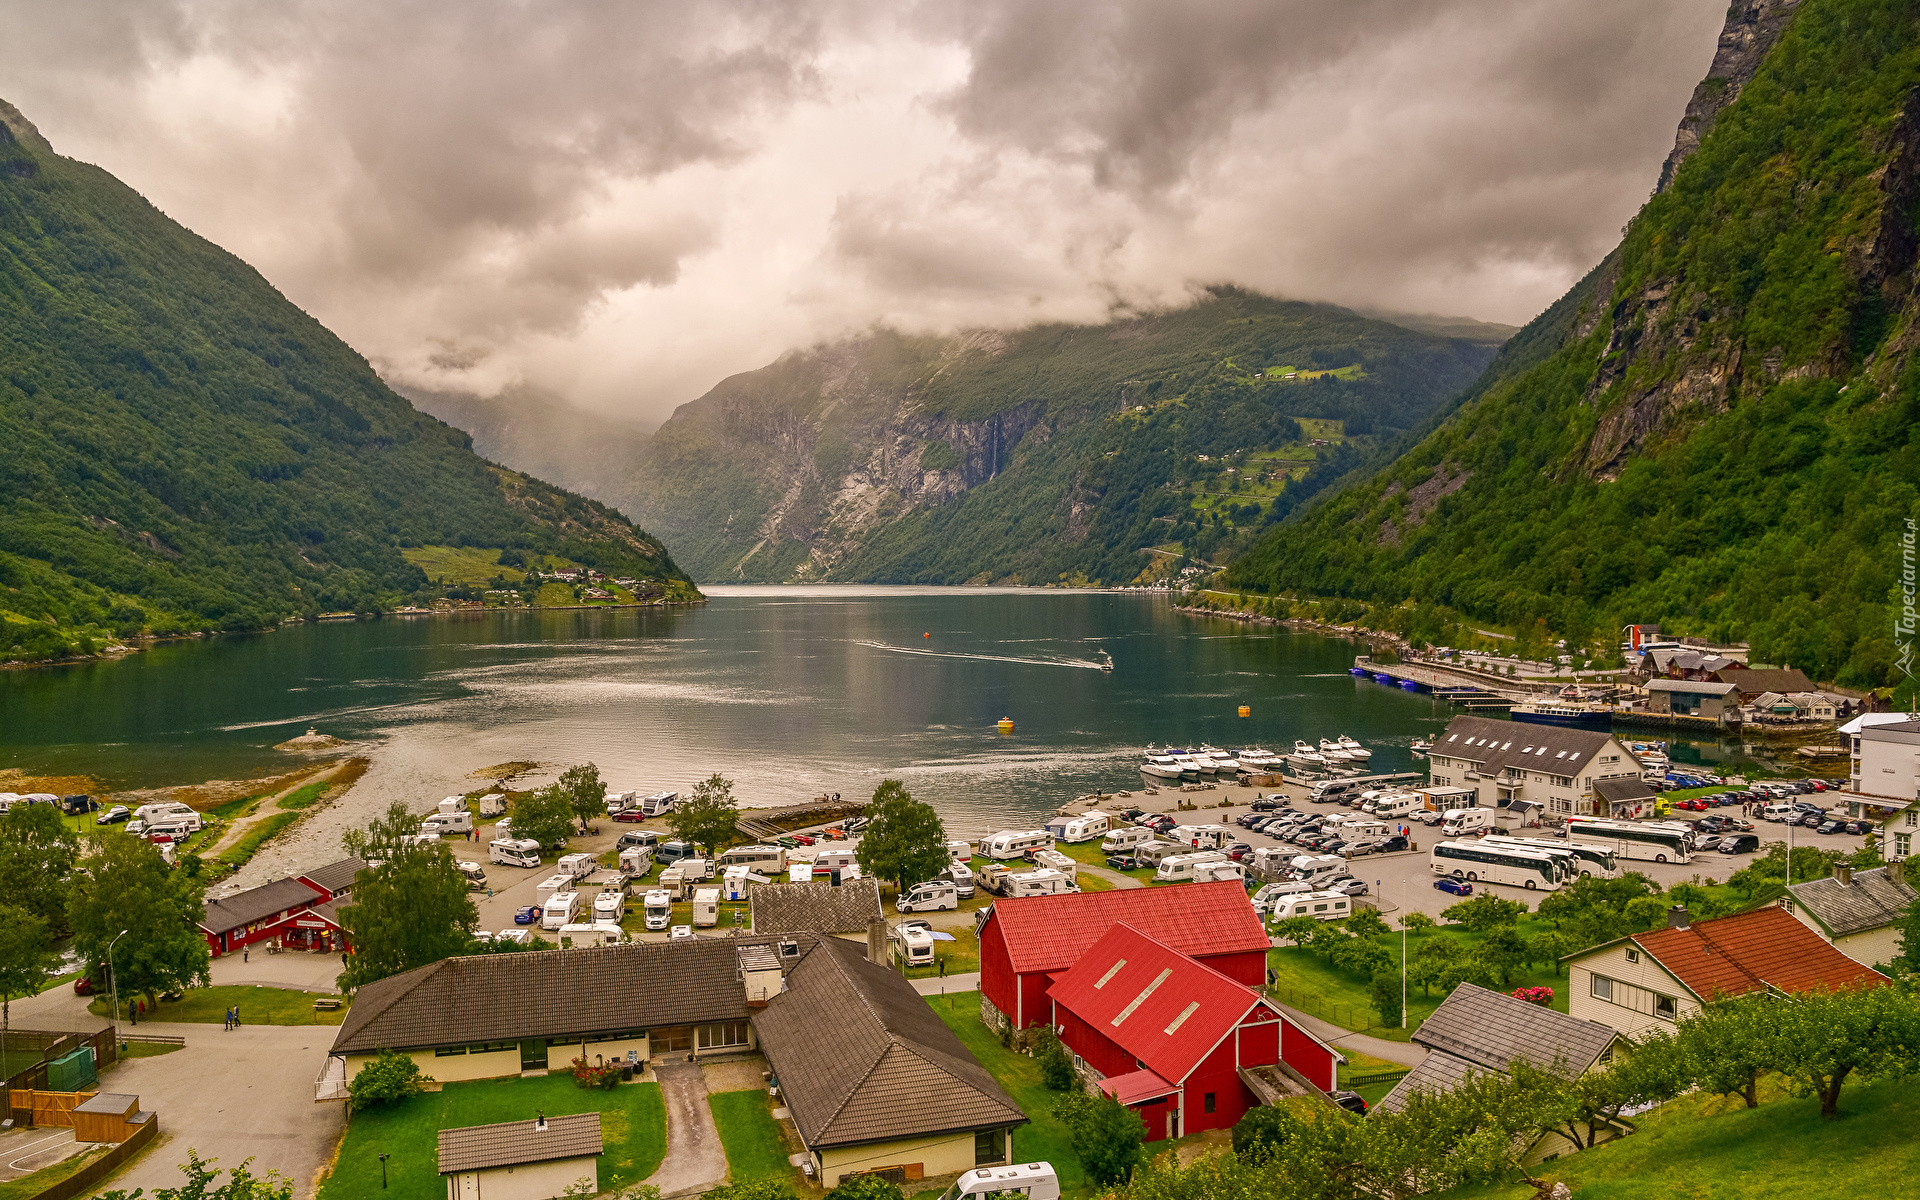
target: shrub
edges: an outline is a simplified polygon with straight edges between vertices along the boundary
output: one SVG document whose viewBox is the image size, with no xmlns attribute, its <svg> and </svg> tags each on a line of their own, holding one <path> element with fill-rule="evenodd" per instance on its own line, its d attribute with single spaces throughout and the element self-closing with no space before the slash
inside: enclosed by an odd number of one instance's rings
<svg viewBox="0 0 1920 1200">
<path fill-rule="evenodd" d="M 1551 1007 L 1554 997 L 1554 988 L 1546 986 L 1517 988 L 1509 994 L 1516 998 L 1545 1007 Z"/>
<path fill-rule="evenodd" d="M 1107 1094 L 1093 1095 L 1075 1092 L 1062 1098 L 1052 1111 L 1069 1127 L 1071 1144 L 1091 1180 L 1098 1186 L 1105 1188 L 1126 1182 L 1140 1156 L 1145 1133 L 1139 1117 Z"/>
<path fill-rule="evenodd" d="M 614 1062 L 601 1066 L 590 1065 L 584 1055 L 571 1060 L 570 1066 L 577 1085 L 581 1088 L 610 1090 L 620 1083 L 623 1071 L 622 1063 Z"/>
<path fill-rule="evenodd" d="M 422 1073 L 419 1066 L 412 1058 L 383 1048 L 373 1061 L 362 1066 L 349 1084 L 350 1102 L 355 1109 L 364 1109 L 400 1101 L 422 1093 L 425 1084 L 435 1082 L 433 1078 Z"/>
<path fill-rule="evenodd" d="M 1403 1018 L 1403 981 L 1398 974 L 1388 971 L 1381 971 L 1373 974 L 1370 982 L 1369 993 L 1372 1005 L 1380 1015 L 1382 1025 L 1391 1028 L 1400 1026 Z"/>
<path fill-rule="evenodd" d="M 790 1184 L 780 1179 L 761 1179 L 728 1184 L 706 1192 L 703 1200 L 795 1200 L 795 1194 Z"/>
<path fill-rule="evenodd" d="M 1036 1052 L 1045 1085 L 1054 1091 L 1066 1091 L 1076 1087 L 1078 1078 L 1070 1056 L 1056 1035 L 1050 1029 L 1042 1032 Z"/>
<path fill-rule="evenodd" d="M 1250 1109 L 1232 1129 L 1232 1147 L 1235 1154 L 1244 1159 L 1252 1160 L 1271 1157 L 1294 1132 L 1296 1120 L 1291 1113 L 1282 1108 L 1261 1105 Z"/>
<path fill-rule="evenodd" d="M 898 1185 L 877 1175 L 867 1174 L 845 1178 L 828 1193 L 827 1200 L 904 1200 L 904 1193 Z"/>
</svg>

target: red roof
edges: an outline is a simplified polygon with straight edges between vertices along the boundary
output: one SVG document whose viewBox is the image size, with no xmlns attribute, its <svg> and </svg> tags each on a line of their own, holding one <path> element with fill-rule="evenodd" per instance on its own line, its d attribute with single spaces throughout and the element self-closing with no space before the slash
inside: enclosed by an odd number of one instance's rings
<svg viewBox="0 0 1920 1200">
<path fill-rule="evenodd" d="M 1113 1097 L 1122 1105 L 1131 1105 L 1177 1092 L 1181 1089 L 1147 1069 L 1100 1080 L 1097 1085 L 1100 1090 Z"/>
<path fill-rule="evenodd" d="M 1876 986 L 1889 982 L 1885 976 L 1847 957 L 1782 908 L 1772 905 L 1746 913 L 1699 922 L 1685 929 L 1667 928 L 1636 935 L 1632 939 L 1703 1001 L 1718 995 L 1734 996 L 1772 988 L 1789 994 L 1859 985 Z"/>
<path fill-rule="evenodd" d="M 1251 989 L 1124 923 L 1113 925 L 1049 991 L 1056 1006 L 1072 1012 L 1163 1079 L 1181 1082 L 1255 1007 L 1262 1006 L 1261 997 Z"/>
<path fill-rule="evenodd" d="M 1123 921 L 1176 951 L 1202 958 L 1222 954 L 1269 951 L 1271 942 L 1242 884 L 1231 880 L 1166 887 L 1075 893 L 995 900 L 992 919 L 1000 923 L 1014 972 L 1021 974 L 1057 971 L 1073 966 L 1115 923 Z"/>
</svg>

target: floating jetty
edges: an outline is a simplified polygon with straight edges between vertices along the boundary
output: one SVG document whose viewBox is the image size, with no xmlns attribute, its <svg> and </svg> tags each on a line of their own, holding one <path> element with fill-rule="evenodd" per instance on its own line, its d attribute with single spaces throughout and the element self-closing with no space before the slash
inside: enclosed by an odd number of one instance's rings
<svg viewBox="0 0 1920 1200">
<path fill-rule="evenodd" d="M 1514 704 L 1534 698 L 1533 690 L 1520 686 L 1509 689 L 1490 687 L 1464 673 L 1426 665 L 1404 664 L 1380 664 L 1365 655 L 1357 657 L 1349 672 L 1353 676 L 1409 691 L 1430 693 L 1458 707 L 1470 710 L 1506 710 Z"/>
</svg>

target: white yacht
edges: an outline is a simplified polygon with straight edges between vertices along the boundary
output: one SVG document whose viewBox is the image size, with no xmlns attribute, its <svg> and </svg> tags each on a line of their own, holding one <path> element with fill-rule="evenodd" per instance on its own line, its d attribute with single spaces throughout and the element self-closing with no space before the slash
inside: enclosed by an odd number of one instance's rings
<svg viewBox="0 0 1920 1200">
<path fill-rule="evenodd" d="M 1371 758 L 1371 752 L 1356 740 L 1343 734 L 1337 740 L 1337 744 L 1354 760 L 1364 761 Z"/>
<path fill-rule="evenodd" d="M 1213 764 L 1216 774 L 1238 774 L 1242 764 L 1227 752 L 1204 744 L 1201 748 L 1201 754 Z"/>
<path fill-rule="evenodd" d="M 1341 763 L 1352 761 L 1353 756 L 1344 749 L 1339 743 L 1322 737 L 1319 742 L 1319 752 L 1328 762 Z"/>
<path fill-rule="evenodd" d="M 1212 774 L 1215 768 L 1211 759 L 1190 749 L 1174 752 L 1173 758 L 1186 770 L 1196 776 Z"/>
<path fill-rule="evenodd" d="M 1434 742 L 1429 738 L 1414 738 L 1410 745 L 1410 750 L 1417 755 L 1423 755 L 1431 752 Z"/>
<path fill-rule="evenodd" d="M 1151 744 L 1146 748 L 1140 770 L 1146 774 L 1160 778 L 1178 779 L 1184 774 L 1184 769 L 1171 753 L 1156 750 Z"/>
<path fill-rule="evenodd" d="M 1328 760 L 1310 744 L 1303 740 L 1296 740 L 1292 753 L 1289 757 L 1297 762 L 1318 765 L 1324 765 Z"/>
<path fill-rule="evenodd" d="M 1250 747 L 1239 752 L 1237 758 L 1243 768 L 1257 771 L 1268 770 L 1279 765 L 1282 757 L 1270 751 L 1255 747 Z"/>
</svg>

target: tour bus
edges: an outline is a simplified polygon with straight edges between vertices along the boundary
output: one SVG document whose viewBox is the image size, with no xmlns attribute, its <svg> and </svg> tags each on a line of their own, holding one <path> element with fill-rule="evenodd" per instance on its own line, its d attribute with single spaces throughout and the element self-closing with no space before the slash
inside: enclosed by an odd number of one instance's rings
<svg viewBox="0 0 1920 1200">
<path fill-rule="evenodd" d="M 1679 822 L 1631 822 L 1592 817 L 1572 816 L 1567 819 L 1568 844 L 1578 843 L 1611 851 L 1617 859 L 1644 860 L 1685 864 L 1692 860 L 1693 838 L 1691 827 Z"/>
<path fill-rule="evenodd" d="M 1556 857 L 1534 850 L 1511 846 L 1489 845 L 1477 841 L 1441 841 L 1430 852 L 1430 868 L 1437 875 L 1448 875 L 1474 882 L 1486 882 L 1521 887 L 1531 890 L 1557 890 L 1561 885 L 1562 862 Z"/>
<path fill-rule="evenodd" d="M 1090 841 L 1106 833 L 1112 826 L 1112 820 L 1109 814 L 1097 811 L 1091 811 L 1082 815 L 1071 817 L 1057 817 L 1048 823 L 1048 832 L 1058 841 L 1073 843 Z"/>
<path fill-rule="evenodd" d="M 1003 860 L 1022 857 L 1028 850 L 1047 848 L 1052 844 L 1052 837 L 1043 829 L 1019 831 L 1002 831 L 992 834 L 980 842 L 980 855 L 984 857 Z"/>
<path fill-rule="evenodd" d="M 1194 868 L 1203 863 L 1226 861 L 1226 857 L 1222 852 L 1209 850 L 1192 853 L 1172 855 L 1161 860 L 1157 865 L 1155 878 L 1157 882 L 1176 882 L 1193 880 Z"/>
<path fill-rule="evenodd" d="M 781 846 L 749 845 L 732 848 L 720 855 L 719 863 L 722 868 L 743 865 L 756 872 L 766 874 L 776 874 L 786 869 L 787 863 L 786 851 Z"/>
<path fill-rule="evenodd" d="M 1483 841 L 1494 844 L 1508 844 L 1540 851 L 1572 856 L 1572 874 L 1565 877 L 1570 881 L 1576 874 L 1605 879 L 1619 878 L 1623 873 L 1612 852 L 1604 848 L 1575 842 L 1497 834 L 1484 837 Z"/>
<path fill-rule="evenodd" d="M 489 849 L 489 862 L 520 867 L 538 868 L 541 864 L 539 844 L 530 839 L 502 839 L 491 841 Z"/>
</svg>

